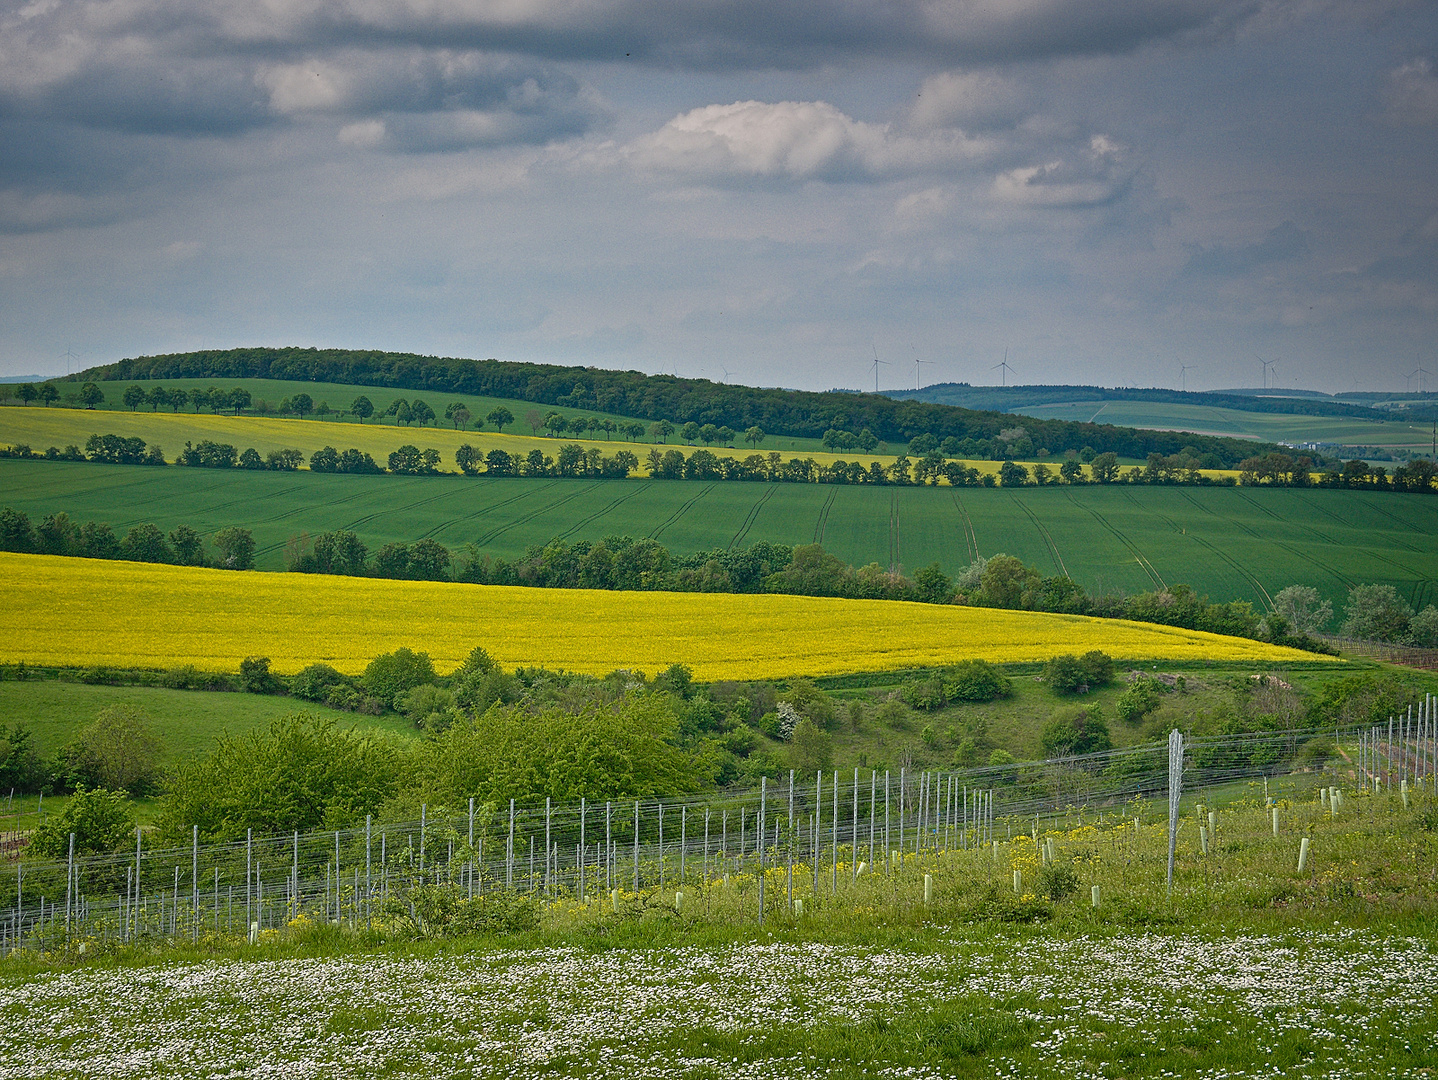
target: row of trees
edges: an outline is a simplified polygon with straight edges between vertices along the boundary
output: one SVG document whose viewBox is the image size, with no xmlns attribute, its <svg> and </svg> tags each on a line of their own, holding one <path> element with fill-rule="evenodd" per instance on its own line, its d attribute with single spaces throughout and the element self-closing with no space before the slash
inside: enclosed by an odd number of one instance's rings
<svg viewBox="0 0 1438 1080">
<path fill-rule="evenodd" d="M 0 551 L 197 566 L 211 566 L 244 571 L 253 567 L 255 544 L 251 530 L 229 526 L 213 534 L 210 545 L 216 554 L 207 558 L 205 538 L 188 525 L 177 525 L 168 535 L 151 523 L 136 524 L 119 538 L 107 522 L 76 522 L 63 512 L 48 515 L 36 525 L 25 512 L 6 507 L 0 510 Z"/>
<path fill-rule="evenodd" d="M 767 433 L 820 439 L 826 431 L 870 431 L 884 443 L 905 443 L 919 435 L 993 440 L 1015 423 L 1012 414 L 971 410 L 846 391 L 818 393 L 718 384 L 705 380 L 588 368 L 433 357 L 372 351 L 287 348 L 219 350 L 126 359 L 85 373 L 82 378 L 128 380 L 265 378 L 392 387 L 439 394 L 487 396 L 631 417 L 667 417 L 677 424 L 710 424 L 743 433 L 756 426 Z M 1034 446 L 1059 454 L 1085 446 L 1143 460 L 1151 451 L 1172 456 L 1189 444 L 1229 465 L 1278 446 L 1235 439 L 1028 418 L 1024 422 Z"/>
<path fill-rule="evenodd" d="M 1372 466 L 1358 459 L 1328 465 L 1320 469 L 1309 456 L 1294 456 L 1284 453 L 1271 453 L 1243 460 L 1240 466 L 1240 482 L 1245 485 L 1260 485 L 1294 487 L 1320 486 L 1325 487 L 1425 493 L 1434 493 L 1438 467 L 1432 460 L 1418 458 L 1396 467 L 1390 476 L 1385 466 Z"/>
</svg>

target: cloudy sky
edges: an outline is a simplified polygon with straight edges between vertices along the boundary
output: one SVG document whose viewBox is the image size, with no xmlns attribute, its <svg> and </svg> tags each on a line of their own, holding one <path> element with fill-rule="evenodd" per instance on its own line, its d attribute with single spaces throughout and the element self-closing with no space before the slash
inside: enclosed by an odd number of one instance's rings
<svg viewBox="0 0 1438 1080">
<path fill-rule="evenodd" d="M 339 346 L 583 364 L 811 388 L 873 386 L 876 354 L 883 387 L 942 381 L 996 382 L 1006 350 L 1014 381 L 1178 386 L 1183 363 L 1189 389 L 1260 384 L 1264 356 L 1278 385 L 1401 390 L 1415 367 L 1438 369 L 1438 4 L 1408 0 L 0 0 L 0 374 L 50 373 L 136 354 L 253 344 Z"/>
</svg>

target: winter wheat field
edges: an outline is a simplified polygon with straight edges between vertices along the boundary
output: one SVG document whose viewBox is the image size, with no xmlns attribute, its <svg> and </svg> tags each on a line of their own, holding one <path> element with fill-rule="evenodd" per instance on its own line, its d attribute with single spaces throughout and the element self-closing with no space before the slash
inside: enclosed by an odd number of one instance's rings
<svg viewBox="0 0 1438 1080">
<path fill-rule="evenodd" d="M 1238 1077 L 1416 1076 L 1438 1069 L 1438 961 L 1429 942 L 1353 929 L 1229 935 L 1123 933 L 1064 937 L 1013 928 L 939 936 L 918 947 L 767 942 L 589 951 L 574 947 L 422 955 L 180 963 L 149 967 L 57 971 L 0 989 L 0 1057 L 6 1077 L 330 1077 L 334 1076 L 819 1077 L 843 1076 Z"/>
</svg>

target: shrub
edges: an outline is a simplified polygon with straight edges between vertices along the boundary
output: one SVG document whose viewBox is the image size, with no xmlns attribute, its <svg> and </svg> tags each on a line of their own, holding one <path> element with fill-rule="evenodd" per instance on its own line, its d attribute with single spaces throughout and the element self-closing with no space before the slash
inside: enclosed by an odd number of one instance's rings
<svg viewBox="0 0 1438 1080">
<path fill-rule="evenodd" d="M 406 647 L 401 647 L 393 652 L 381 655 L 370 662 L 360 680 L 360 684 L 366 692 L 389 708 L 393 708 L 399 695 L 420 685 L 435 682 L 436 675 L 430 656 L 424 652 L 416 653 Z"/>
<path fill-rule="evenodd" d="M 941 710 L 948 702 L 945 685 L 940 679 L 934 678 L 921 681 L 905 683 L 900 692 L 903 701 L 913 709 L 925 711 Z"/>
<path fill-rule="evenodd" d="M 1043 673 L 1044 679 L 1055 692 L 1064 694 L 1082 692 L 1111 683 L 1114 675 L 1114 666 L 1111 658 L 1099 650 L 1091 650 L 1080 657 L 1065 653 L 1055 657 L 1046 664 Z"/>
<path fill-rule="evenodd" d="M 68 856 L 70 834 L 75 834 L 75 853 L 98 854 L 109 853 L 125 848 L 134 837 L 135 822 L 133 807 L 122 792 L 82 787 L 76 790 L 60 813 L 48 818 L 32 835 L 29 847 L 30 852 L 41 857 L 64 858 Z"/>
<path fill-rule="evenodd" d="M 1040 894 L 1053 902 L 1057 903 L 1071 896 L 1078 890 L 1079 882 L 1076 871 L 1069 865 L 1055 862 L 1042 867 L 1038 876 L 1037 887 Z"/>
<path fill-rule="evenodd" d="M 290 678 L 290 691 L 292 695 L 307 700 L 319 702 L 325 701 L 332 687 L 341 686 L 353 688 L 353 680 L 328 664 L 316 663 L 308 666 Z"/>
<path fill-rule="evenodd" d="M 1012 682 L 987 662 L 980 660 L 968 660 L 948 669 L 943 676 L 944 695 L 951 701 L 986 702 L 1009 696 L 1012 692 Z"/>
<path fill-rule="evenodd" d="M 1119 719 L 1127 723 L 1136 723 L 1142 720 L 1144 716 L 1158 708 L 1161 701 L 1162 684 L 1153 678 L 1143 677 L 1133 682 L 1124 691 L 1117 702 L 1117 714 Z"/>
<path fill-rule="evenodd" d="M 67 782 L 79 788 L 88 787 L 141 794 L 152 791 L 158 779 L 161 744 L 147 715 L 134 705 L 119 705 L 103 708 L 93 721 L 60 751 L 60 761 Z"/>
<path fill-rule="evenodd" d="M 1046 757 L 1074 756 L 1104 751 L 1112 748 L 1110 733 L 1096 706 L 1087 709 L 1075 708 L 1063 711 L 1056 715 L 1044 729 L 1041 736 L 1041 744 Z"/>
</svg>

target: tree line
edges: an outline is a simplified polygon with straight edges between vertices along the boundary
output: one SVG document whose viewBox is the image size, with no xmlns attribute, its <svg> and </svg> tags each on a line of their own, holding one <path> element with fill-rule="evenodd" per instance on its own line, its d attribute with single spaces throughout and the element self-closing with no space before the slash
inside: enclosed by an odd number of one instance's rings
<svg viewBox="0 0 1438 1080">
<path fill-rule="evenodd" d="M 1015 423 L 1012 413 L 984 412 L 848 391 L 811 392 L 717 384 L 706 380 L 579 367 L 435 357 L 377 351 L 250 348 L 130 358 L 88 370 L 76 378 L 96 380 L 229 379 L 256 378 L 393 387 L 432 393 L 481 395 L 635 417 L 667 417 L 679 423 L 713 424 L 741 432 L 757 426 L 773 434 L 820 439 L 827 430 L 869 430 L 886 443 L 906 442 L 919 435 L 992 440 Z M 1125 457 L 1145 459 L 1149 453 L 1176 454 L 1187 444 L 1215 454 L 1226 466 L 1278 446 L 1237 439 L 1135 429 L 1069 421 L 1024 418 L 1036 445 L 1058 454 L 1088 446 Z"/>
<path fill-rule="evenodd" d="M 253 567 L 255 543 L 250 529 L 226 526 L 209 537 L 213 554 L 208 552 L 205 537 L 189 526 L 181 523 L 167 534 L 152 523 L 135 524 L 120 538 L 107 522 L 76 522 L 63 512 L 48 515 L 37 524 L 25 513 L 8 507 L 0 509 L 0 550 L 11 552 L 247 570 Z"/>
<path fill-rule="evenodd" d="M 1028 466 L 1005 459 L 996 473 L 983 472 L 949 456 L 966 450 L 949 439 L 940 447 L 927 435 L 910 443 L 922 456 L 900 455 L 891 463 L 837 460 L 828 464 L 775 452 L 724 457 L 707 450 L 650 449 L 643 463 L 650 479 L 838 484 L 933 485 L 943 482 L 956 487 L 1006 487 L 1097 484 L 1325 487 L 1432 494 L 1438 487 L 1438 466 L 1419 458 L 1392 471 L 1354 460 L 1318 473 L 1311 458 L 1277 453 L 1244 460 L 1239 478 L 1207 476 L 1208 464 L 1191 447 L 1169 456 L 1151 453 L 1145 465 L 1123 468 L 1114 452 L 1096 453 L 1089 446 L 1054 467 L 1042 462 Z M 607 456 L 600 448 L 564 443 L 553 455 L 536 448 L 521 456 L 498 448 L 484 453 L 466 442 L 455 451 L 454 463 L 465 476 L 614 479 L 630 478 L 640 466 L 640 458 L 626 449 Z M 310 455 L 309 468 L 313 472 L 359 474 L 441 475 L 442 456 L 438 450 L 407 443 L 389 454 L 385 466 L 357 447 L 341 451 L 328 445 Z M 38 452 L 24 444 L 0 449 L 2 457 L 159 466 L 168 464 L 161 448 L 135 436 L 91 435 L 83 451 L 75 445 Z M 306 463 L 298 449 L 272 450 L 263 458 L 253 447 L 240 451 L 230 444 L 204 440 L 197 444 L 186 443 L 173 464 L 192 467 L 294 471 Z"/>
</svg>

